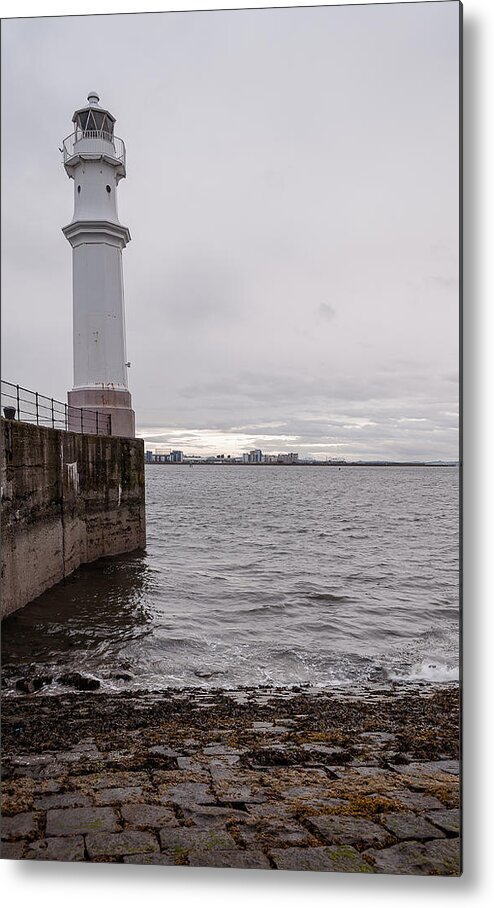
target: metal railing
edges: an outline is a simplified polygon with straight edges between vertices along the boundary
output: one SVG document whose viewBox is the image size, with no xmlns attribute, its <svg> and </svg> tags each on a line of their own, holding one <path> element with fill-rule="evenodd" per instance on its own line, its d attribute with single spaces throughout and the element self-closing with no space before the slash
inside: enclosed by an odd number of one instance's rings
<svg viewBox="0 0 494 908">
<path fill-rule="evenodd" d="M 125 166 L 125 145 L 122 139 L 109 133 L 104 130 L 89 130 L 83 131 L 79 129 L 64 139 L 62 149 L 64 164 L 71 158 L 79 152 L 83 154 L 109 154 Z M 75 148 L 76 144 L 82 145 L 79 149 Z M 113 146 L 109 153 L 108 145 Z M 85 145 L 87 139 L 88 141 L 88 146 Z"/>
<path fill-rule="evenodd" d="M 7 418 L 32 423 L 41 426 L 84 434 L 111 435 L 111 415 L 100 411 L 71 406 L 65 403 L 3 380 L 1 380 L 1 400 L 2 414 Z"/>
</svg>

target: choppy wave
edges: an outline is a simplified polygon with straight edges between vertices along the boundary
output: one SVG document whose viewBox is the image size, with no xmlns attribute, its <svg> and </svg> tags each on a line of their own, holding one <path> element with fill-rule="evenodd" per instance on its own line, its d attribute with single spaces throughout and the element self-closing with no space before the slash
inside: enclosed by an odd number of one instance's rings
<svg viewBox="0 0 494 908">
<path fill-rule="evenodd" d="M 30 673 L 59 675 L 65 671 L 83 671 L 100 679 L 102 689 L 191 686 L 234 687 L 259 684 L 328 686 L 400 680 L 439 683 L 458 679 L 458 472 L 453 468 L 378 468 L 342 471 L 302 468 L 155 468 L 147 472 L 148 547 L 146 553 L 110 559 L 85 566 L 24 609 L 5 620 L 2 629 L 3 672 L 6 690 L 15 690 L 16 679 Z M 132 676 L 124 681 L 115 677 L 120 671 Z M 49 692 L 58 693 L 60 686 L 54 680 Z"/>
</svg>

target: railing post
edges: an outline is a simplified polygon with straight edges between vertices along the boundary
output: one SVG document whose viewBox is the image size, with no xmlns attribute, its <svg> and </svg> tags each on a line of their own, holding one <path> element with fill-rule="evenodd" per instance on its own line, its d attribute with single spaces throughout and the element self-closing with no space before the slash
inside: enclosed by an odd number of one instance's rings
<svg viewBox="0 0 494 908">
<path fill-rule="evenodd" d="M 52 421 L 52 428 L 55 428 L 54 413 L 54 401 L 52 397 L 51 399 L 51 403 Z"/>
<path fill-rule="evenodd" d="M 99 435 L 99 421 L 98 417 L 99 417 L 98 411 L 96 411 L 96 434 Z"/>
<path fill-rule="evenodd" d="M 67 403 L 64 404 L 65 410 L 65 430 L 68 431 L 68 407 Z"/>
<path fill-rule="evenodd" d="M 18 419 L 20 420 L 21 419 L 20 400 L 19 385 L 16 385 L 17 408 Z"/>
<path fill-rule="evenodd" d="M 38 399 L 38 392 L 35 392 L 36 408 L 36 422 L 39 427 L 39 418 Z"/>
</svg>

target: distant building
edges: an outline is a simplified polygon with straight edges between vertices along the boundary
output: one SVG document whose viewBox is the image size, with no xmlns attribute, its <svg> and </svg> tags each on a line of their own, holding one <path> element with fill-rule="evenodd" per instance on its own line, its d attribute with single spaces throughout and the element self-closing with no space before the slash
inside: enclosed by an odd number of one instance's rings
<svg viewBox="0 0 494 908">
<path fill-rule="evenodd" d="M 298 453 L 292 453 L 282 454 L 277 454 L 277 462 L 280 464 L 293 464 L 298 462 Z"/>
<path fill-rule="evenodd" d="M 153 456 L 154 456 L 152 451 L 146 450 L 145 453 L 145 462 L 148 463 L 152 463 L 153 461 Z"/>
<path fill-rule="evenodd" d="M 179 450 L 172 450 L 170 454 L 170 461 L 174 463 L 183 463 L 184 457 L 183 452 Z"/>
</svg>

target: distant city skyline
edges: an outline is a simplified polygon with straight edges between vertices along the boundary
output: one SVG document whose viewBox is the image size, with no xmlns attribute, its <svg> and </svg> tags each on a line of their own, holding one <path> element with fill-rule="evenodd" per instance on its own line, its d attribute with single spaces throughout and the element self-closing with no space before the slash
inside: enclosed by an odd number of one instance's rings
<svg viewBox="0 0 494 908">
<path fill-rule="evenodd" d="M 60 228 L 72 217 L 72 186 L 64 173 L 58 146 L 71 130 L 71 115 L 93 89 L 117 118 L 116 132 L 127 145 L 127 178 L 119 195 L 120 217 L 133 235 L 124 259 L 129 377 L 139 434 L 147 446 L 235 456 L 257 447 L 266 452 L 298 451 L 300 457 L 411 460 L 458 460 L 459 222 L 458 2 L 430 3 L 3 20 L 2 27 L 2 225 L 3 377 L 63 400 L 72 383 L 71 257 Z M 74 66 L 74 47 L 85 51 Z"/>
<path fill-rule="evenodd" d="M 348 459 L 341 457 L 320 456 L 316 457 L 299 457 L 299 452 L 293 451 L 270 453 L 264 452 L 260 449 L 256 449 L 236 455 L 221 453 L 199 455 L 198 452 L 167 449 L 164 447 L 145 448 L 145 463 L 167 463 L 182 464 L 192 462 L 202 463 L 209 462 L 280 465 L 335 464 L 345 465 L 362 464 L 395 464 L 406 463 L 455 465 L 459 461 L 453 460 L 419 461 L 398 461 L 379 459 Z"/>
</svg>

